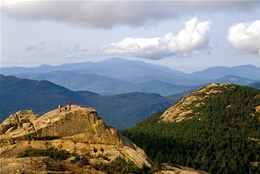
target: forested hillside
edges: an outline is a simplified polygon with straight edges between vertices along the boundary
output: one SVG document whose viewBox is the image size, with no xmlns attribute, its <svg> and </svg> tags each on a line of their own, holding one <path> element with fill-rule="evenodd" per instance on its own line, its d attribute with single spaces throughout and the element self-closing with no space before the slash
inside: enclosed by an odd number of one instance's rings
<svg viewBox="0 0 260 174">
<path fill-rule="evenodd" d="M 33 110 L 37 113 L 41 114 L 49 110 L 55 109 L 59 103 L 65 105 L 67 101 L 71 100 L 76 103 L 85 103 L 85 98 L 82 96 L 74 92 L 69 90 L 66 88 L 52 83 L 44 80 L 40 81 L 24 79 L 20 79 L 16 77 L 12 76 L 6 76 L 0 75 L 0 84 L 1 82 L 0 91 L 1 101 L 0 116 L 1 122 L 5 118 L 14 113 L 20 110 L 28 109 Z"/>
<path fill-rule="evenodd" d="M 159 163 L 164 162 L 186 166 L 201 170 L 207 171 L 211 173 L 260 173 L 260 91 L 252 88 L 233 85 L 220 85 L 215 87 L 211 93 L 201 87 L 201 92 L 189 94 L 189 97 L 194 99 L 189 103 L 189 108 L 193 108 L 185 117 L 190 118 L 177 122 L 166 122 L 160 121 L 162 113 L 158 113 L 154 115 L 146 120 L 127 130 L 122 131 L 124 135 L 136 143 L 139 147 L 143 148 L 148 155 L 155 161 Z M 196 97 L 202 97 L 204 100 L 197 100 Z M 197 103 L 205 103 L 199 105 Z"/>
</svg>

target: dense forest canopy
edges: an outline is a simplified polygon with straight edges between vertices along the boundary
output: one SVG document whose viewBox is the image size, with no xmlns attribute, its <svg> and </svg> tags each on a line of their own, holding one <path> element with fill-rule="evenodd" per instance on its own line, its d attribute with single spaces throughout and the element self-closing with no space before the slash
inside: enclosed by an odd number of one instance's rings
<svg viewBox="0 0 260 174">
<path fill-rule="evenodd" d="M 161 116 L 163 112 L 159 112 L 144 121 L 129 129 L 121 131 L 123 134 L 130 139 L 140 147 L 144 149 L 147 154 L 158 164 L 164 162 L 186 166 L 201 170 L 207 171 L 211 173 L 260 173 L 260 90 L 247 87 L 233 85 L 229 86 L 216 86 L 218 92 L 203 98 L 204 105 L 200 105 L 200 107 L 194 107 L 193 113 L 189 114 L 194 118 L 178 122 L 159 122 Z M 196 105 L 196 100 L 191 104 Z M 202 93 L 195 95 L 207 95 Z"/>
</svg>

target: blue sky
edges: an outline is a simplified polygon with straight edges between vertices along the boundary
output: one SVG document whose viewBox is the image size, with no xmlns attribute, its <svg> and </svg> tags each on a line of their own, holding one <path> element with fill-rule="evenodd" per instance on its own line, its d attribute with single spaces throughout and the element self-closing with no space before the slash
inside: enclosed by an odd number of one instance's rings
<svg viewBox="0 0 260 174">
<path fill-rule="evenodd" d="M 185 72 L 192 72 L 215 66 L 234 66 L 250 64 L 260 67 L 260 1 L 188 1 L 14 1 L 1 1 L 1 67 L 19 66 L 26 67 L 34 67 L 43 64 L 57 65 L 68 63 L 91 61 L 96 62 L 115 56 L 131 60 L 139 60 L 168 67 Z"/>
</svg>

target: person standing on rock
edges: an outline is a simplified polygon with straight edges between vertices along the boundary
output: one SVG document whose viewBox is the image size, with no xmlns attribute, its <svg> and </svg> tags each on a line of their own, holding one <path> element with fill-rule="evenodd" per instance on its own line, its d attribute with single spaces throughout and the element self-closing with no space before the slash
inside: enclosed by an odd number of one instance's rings
<svg viewBox="0 0 260 174">
<path fill-rule="evenodd" d="M 72 104 L 71 100 L 69 101 L 68 102 L 68 108 L 70 111 L 71 107 L 71 103 Z"/>
<path fill-rule="evenodd" d="M 62 112 L 61 111 L 61 107 L 62 107 L 59 103 L 58 106 L 58 113 Z"/>
</svg>

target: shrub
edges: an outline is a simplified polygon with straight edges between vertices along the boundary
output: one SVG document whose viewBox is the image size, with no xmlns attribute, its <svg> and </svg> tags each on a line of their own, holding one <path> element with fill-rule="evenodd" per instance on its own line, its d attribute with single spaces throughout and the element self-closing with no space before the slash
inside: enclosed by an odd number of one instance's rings
<svg viewBox="0 0 260 174">
<path fill-rule="evenodd" d="M 82 156 L 79 161 L 79 163 L 82 167 L 83 166 L 89 165 L 89 158 L 85 157 L 87 156 Z"/>
</svg>

